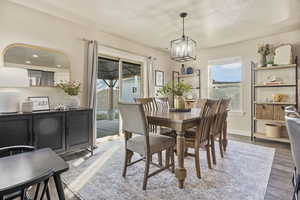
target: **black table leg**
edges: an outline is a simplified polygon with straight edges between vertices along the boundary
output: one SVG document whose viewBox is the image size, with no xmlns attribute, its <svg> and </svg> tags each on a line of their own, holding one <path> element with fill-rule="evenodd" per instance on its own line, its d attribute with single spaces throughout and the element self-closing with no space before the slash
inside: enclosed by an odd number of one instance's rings
<svg viewBox="0 0 300 200">
<path fill-rule="evenodd" d="M 58 195 L 59 199 L 60 200 L 65 200 L 64 190 L 63 187 L 61 179 L 60 174 L 56 174 L 55 176 L 54 174 L 54 179 Z"/>
</svg>

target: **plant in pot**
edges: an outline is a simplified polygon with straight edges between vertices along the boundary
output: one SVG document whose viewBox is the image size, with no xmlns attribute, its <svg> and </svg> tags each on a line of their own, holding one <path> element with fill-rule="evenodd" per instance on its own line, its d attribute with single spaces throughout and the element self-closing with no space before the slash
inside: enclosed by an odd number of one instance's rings
<svg viewBox="0 0 300 200">
<path fill-rule="evenodd" d="M 179 109 L 183 109 L 185 108 L 185 104 L 183 96 L 185 93 L 190 92 L 192 88 L 191 85 L 182 82 L 178 82 L 176 83 L 168 83 L 158 90 L 157 93 L 158 96 L 162 96 L 166 97 L 173 94 L 175 96 L 174 101 L 174 108 Z M 174 87 L 171 86 L 174 85 Z"/>
<path fill-rule="evenodd" d="M 260 56 L 259 63 L 259 67 L 265 67 L 267 63 L 267 58 L 266 60 L 267 54 L 268 56 L 271 52 L 271 48 L 269 44 L 261 44 L 263 45 L 259 45 L 258 50 L 258 52 Z"/>
<path fill-rule="evenodd" d="M 80 105 L 80 100 L 78 94 L 79 96 L 80 91 L 81 83 L 77 81 L 71 81 L 67 82 L 62 82 L 57 84 L 57 87 L 62 89 L 64 92 L 70 96 L 69 101 L 67 107 L 72 108 L 78 108 Z"/>
</svg>

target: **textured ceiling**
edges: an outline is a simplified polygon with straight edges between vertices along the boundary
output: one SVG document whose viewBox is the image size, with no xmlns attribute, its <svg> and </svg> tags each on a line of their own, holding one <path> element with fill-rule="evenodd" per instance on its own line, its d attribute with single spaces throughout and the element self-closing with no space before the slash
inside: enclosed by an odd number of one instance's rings
<svg viewBox="0 0 300 200">
<path fill-rule="evenodd" d="M 55 15 L 59 15 L 70 20 L 92 25 L 96 25 L 98 29 L 110 33 L 154 47 L 164 49 L 169 46 L 169 41 L 178 37 L 181 35 L 181 21 L 178 15 L 183 11 L 187 11 L 189 15 L 186 20 L 186 34 L 190 36 L 198 42 L 198 47 L 203 48 L 218 46 L 250 39 L 295 29 L 300 27 L 300 0 L 109 0 L 43 0 L 10 0 L 12 1 L 27 6 Z"/>
</svg>

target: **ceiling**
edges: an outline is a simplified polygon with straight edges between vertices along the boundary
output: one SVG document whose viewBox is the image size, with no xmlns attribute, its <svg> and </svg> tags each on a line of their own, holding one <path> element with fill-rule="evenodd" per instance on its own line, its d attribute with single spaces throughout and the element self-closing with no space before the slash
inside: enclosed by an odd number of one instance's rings
<svg viewBox="0 0 300 200">
<path fill-rule="evenodd" d="M 264 36 L 296 29 L 300 27 L 300 0 L 117 0 L 108 1 L 104 0 L 40 0 L 11 0 L 11 1 L 55 15 L 74 21 L 95 26 L 100 30 L 120 36 L 124 38 L 157 48 L 166 49 L 169 45 L 169 41 L 178 37 L 181 35 L 181 20 L 178 14 L 183 11 L 188 12 L 189 15 L 186 20 L 186 34 L 196 40 L 199 48 L 205 48 L 218 46 L 251 39 Z"/>
</svg>

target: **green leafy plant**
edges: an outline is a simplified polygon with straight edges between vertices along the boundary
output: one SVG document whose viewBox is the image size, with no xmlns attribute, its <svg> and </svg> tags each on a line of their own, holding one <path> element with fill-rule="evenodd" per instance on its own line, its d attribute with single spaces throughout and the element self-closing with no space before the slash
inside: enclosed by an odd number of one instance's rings
<svg viewBox="0 0 300 200">
<path fill-rule="evenodd" d="M 71 81 L 67 82 L 62 82 L 57 84 L 57 87 L 62 89 L 65 93 L 71 96 L 75 96 L 79 95 L 80 91 L 81 83 L 77 81 Z"/>
<path fill-rule="evenodd" d="M 169 82 L 157 91 L 157 94 L 160 96 L 168 96 L 172 94 L 176 95 L 177 96 L 183 96 L 184 94 L 185 93 L 190 92 L 192 88 L 191 85 L 180 82 L 174 83 L 174 89 L 172 86 L 172 82 Z"/>
</svg>

